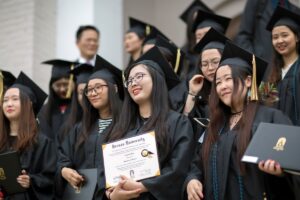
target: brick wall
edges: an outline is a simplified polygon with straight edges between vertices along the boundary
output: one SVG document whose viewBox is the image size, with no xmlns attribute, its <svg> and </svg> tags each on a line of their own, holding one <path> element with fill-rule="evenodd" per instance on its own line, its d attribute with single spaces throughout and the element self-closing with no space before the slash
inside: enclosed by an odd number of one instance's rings
<svg viewBox="0 0 300 200">
<path fill-rule="evenodd" d="M 50 68 L 40 65 L 41 61 L 49 58 L 53 58 L 55 54 L 55 44 L 56 4 L 56 0 L 0 0 L 0 23 L 1 27 L 0 32 L 0 68 L 11 71 L 16 77 L 21 69 L 32 78 L 47 91 L 47 87 L 50 73 Z"/>
</svg>

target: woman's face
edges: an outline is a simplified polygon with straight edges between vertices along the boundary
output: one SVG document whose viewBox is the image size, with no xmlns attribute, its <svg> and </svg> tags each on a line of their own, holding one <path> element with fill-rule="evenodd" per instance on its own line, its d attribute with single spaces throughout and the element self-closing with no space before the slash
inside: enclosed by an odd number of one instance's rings
<svg viewBox="0 0 300 200">
<path fill-rule="evenodd" d="M 56 95 L 61 99 L 66 99 L 66 97 L 69 85 L 69 79 L 67 78 L 61 78 L 52 83 L 52 88 Z M 73 83 L 72 88 L 74 88 L 74 84 Z"/>
<path fill-rule="evenodd" d="M 217 49 L 206 49 L 208 50 L 204 50 L 201 55 L 201 70 L 204 76 L 208 81 L 212 82 L 214 78 L 215 73 L 220 61 L 221 57 L 221 55 Z"/>
<path fill-rule="evenodd" d="M 248 88 L 250 88 L 251 84 L 251 76 L 248 76 L 244 81 L 244 86 L 240 81 L 237 91 L 236 97 L 234 98 L 232 97 L 234 89 L 234 82 L 232 76 L 232 71 L 230 66 L 226 65 L 218 68 L 216 72 L 216 81 L 215 79 L 217 93 L 221 101 L 227 106 L 232 108 L 236 108 L 240 109 L 243 105 L 247 92 Z"/>
<path fill-rule="evenodd" d="M 132 53 L 138 51 L 140 51 L 142 47 L 143 40 L 140 39 L 137 34 L 133 32 L 130 32 L 125 34 L 124 42 L 125 50 L 128 53 Z"/>
<path fill-rule="evenodd" d="M 211 27 L 203 27 L 205 28 L 200 28 L 196 29 L 195 34 L 196 39 L 196 43 L 198 43 L 204 36 L 209 30 Z"/>
<path fill-rule="evenodd" d="M 102 79 L 93 79 L 88 82 L 88 84 L 87 88 L 85 92 L 85 93 L 89 101 L 94 108 L 98 110 L 104 109 L 109 107 L 109 96 L 108 91 L 109 93 L 107 82 Z"/>
<path fill-rule="evenodd" d="M 84 90 L 86 85 L 86 83 L 81 83 L 77 85 L 77 99 L 79 103 L 81 106 L 82 108 L 83 106 L 82 99 L 84 94 Z"/>
<path fill-rule="evenodd" d="M 297 44 L 299 38 L 291 31 L 291 29 L 286 26 L 282 25 L 284 26 L 277 26 L 273 28 L 272 33 L 272 43 L 274 48 L 280 55 L 285 56 L 290 55 L 293 53 L 297 52 L 296 46 L 296 42 Z"/>
<path fill-rule="evenodd" d="M 128 91 L 133 101 L 139 105 L 150 102 L 150 98 L 151 96 L 153 84 L 151 76 L 145 65 L 141 64 L 132 68 L 129 75 L 127 82 L 128 82 Z"/>
<path fill-rule="evenodd" d="M 9 121 L 18 120 L 21 112 L 21 105 L 20 94 L 20 90 L 17 88 L 9 88 L 5 93 L 3 100 L 3 110 L 4 114 Z"/>
</svg>

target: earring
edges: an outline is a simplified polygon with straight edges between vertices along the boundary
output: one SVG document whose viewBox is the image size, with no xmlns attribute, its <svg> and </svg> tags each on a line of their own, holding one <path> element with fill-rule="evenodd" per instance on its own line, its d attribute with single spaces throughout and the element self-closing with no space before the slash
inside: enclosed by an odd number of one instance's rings
<svg viewBox="0 0 300 200">
<path fill-rule="evenodd" d="M 252 90 L 248 89 L 247 94 L 247 104 L 249 104 L 251 97 L 251 91 Z"/>
</svg>

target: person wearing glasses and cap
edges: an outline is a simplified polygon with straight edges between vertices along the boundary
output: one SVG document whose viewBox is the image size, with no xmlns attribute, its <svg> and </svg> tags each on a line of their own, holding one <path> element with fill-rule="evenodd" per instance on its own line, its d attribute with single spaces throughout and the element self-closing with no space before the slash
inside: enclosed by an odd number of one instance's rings
<svg viewBox="0 0 300 200">
<path fill-rule="evenodd" d="M 53 199 L 54 190 L 53 189 L 53 180 L 55 172 L 56 156 L 53 152 L 55 151 L 55 147 L 52 141 L 42 134 L 37 122 L 36 117 L 44 102 L 47 97 L 46 93 L 22 72 L 21 72 L 13 85 L 6 90 L 0 110 L 0 125 L 1 129 L 0 134 L 0 153 L 15 151 L 19 153 L 22 170 L 21 174 L 18 176 L 17 181 L 21 186 L 26 189 L 26 192 L 5 196 L 5 199 L 27 200 L 36 199 Z"/>
<path fill-rule="evenodd" d="M 59 198 L 63 194 L 66 184 L 70 184 L 74 188 L 78 187 L 85 179 L 76 170 L 81 169 L 97 168 L 98 172 L 97 176 L 98 184 L 95 189 L 94 199 L 102 199 L 105 192 L 104 172 L 101 146 L 103 142 L 118 119 L 122 104 L 123 92 L 122 72 L 117 68 L 103 58 L 97 55 L 96 60 L 97 65 L 95 66 L 94 71 L 87 79 L 87 84 L 84 90 L 84 95 L 82 100 L 83 106 L 83 116 L 81 121 L 74 126 L 74 127 L 66 137 L 59 150 L 58 171 L 56 182 L 57 189 L 56 192 Z"/>
<path fill-rule="evenodd" d="M 114 127 L 109 136 L 109 141 L 113 141 L 124 138 L 138 135 L 150 131 L 155 130 L 155 135 L 158 149 L 158 153 L 161 175 L 143 180 L 139 181 L 135 181 L 122 175 L 119 184 L 115 187 L 107 190 L 106 194 L 108 199 L 158 199 L 163 200 L 178 199 L 181 187 L 184 180 L 184 174 L 186 173 L 194 151 L 194 144 L 192 127 L 188 119 L 184 116 L 171 110 L 168 101 L 168 90 L 178 84 L 178 79 L 176 75 L 157 47 L 153 47 L 124 72 L 126 89 L 123 106 L 120 116 L 120 119 Z"/>
<path fill-rule="evenodd" d="M 197 69 L 197 72 L 188 82 L 186 81 L 181 82 L 176 88 L 170 91 L 170 96 L 172 104 L 175 110 L 188 116 L 192 123 L 194 128 L 195 138 L 197 141 L 200 136 L 208 124 L 209 121 L 208 104 L 209 97 L 214 76 L 215 76 L 215 72 L 219 64 L 225 44 L 228 39 L 222 34 L 217 31 L 213 28 L 211 28 L 201 41 L 196 44 L 194 51 L 198 53 L 199 61 Z"/>
<path fill-rule="evenodd" d="M 272 41 L 274 53 L 274 59 L 272 65 L 270 66 L 271 70 L 269 77 L 269 81 L 277 86 L 279 96 L 279 100 L 276 104 L 275 107 L 279 109 L 288 116 L 289 116 L 294 125 L 300 126 L 300 86 L 299 88 L 300 80 L 300 60 L 299 56 L 300 52 L 300 45 L 299 41 L 300 37 L 300 17 L 299 13 L 295 13 L 281 7 L 277 7 L 270 20 L 268 24 L 267 28 L 272 34 Z"/>
<path fill-rule="evenodd" d="M 184 186 L 189 200 L 210 199 L 265 199 L 294 199 L 290 189 L 285 178 L 274 176 L 280 174 L 280 165 L 273 160 L 262 161 L 257 165 L 242 163 L 241 159 L 249 143 L 252 136 L 260 122 L 276 123 L 281 124 L 290 124 L 290 120 L 280 111 L 275 109 L 259 105 L 258 99 L 257 88 L 262 79 L 267 66 L 266 62 L 232 43 L 227 41 L 223 53 L 221 60 L 213 81 L 211 94 L 209 100 L 210 117 L 211 121 L 204 135 L 200 138 L 199 143 L 202 143 L 201 151 L 196 157 L 191 168 L 191 172 L 187 176 Z"/>
<path fill-rule="evenodd" d="M 70 70 L 74 68 L 78 63 L 73 62 L 59 59 L 55 59 L 53 60 L 49 60 L 42 63 L 47 64 L 52 66 L 52 70 L 51 77 L 49 84 L 49 94 L 48 101 L 43 107 L 38 115 L 40 126 L 44 133 L 50 138 L 54 140 L 56 139 L 61 127 L 66 120 L 68 116 L 70 111 L 71 99 L 72 93 L 74 89 L 74 75 L 70 74 Z"/>
</svg>

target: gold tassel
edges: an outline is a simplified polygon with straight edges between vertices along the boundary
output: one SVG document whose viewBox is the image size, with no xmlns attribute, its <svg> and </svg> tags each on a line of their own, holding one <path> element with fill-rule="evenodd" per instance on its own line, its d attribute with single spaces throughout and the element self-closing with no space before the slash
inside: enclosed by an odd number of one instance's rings
<svg viewBox="0 0 300 200">
<path fill-rule="evenodd" d="M 68 91 L 67 90 L 66 98 L 69 98 L 67 99 L 71 98 L 73 87 L 73 85 L 74 75 L 71 73 L 69 78 Z M 72 71 L 74 68 L 74 64 L 72 64 L 70 68 Z"/>
<path fill-rule="evenodd" d="M 146 36 L 147 36 L 151 33 L 151 29 L 149 25 L 147 25 L 146 28 Z"/>
<path fill-rule="evenodd" d="M 4 77 L 1 70 L 0 71 L 0 103 L 2 103 L 2 99 L 4 90 Z"/>
<path fill-rule="evenodd" d="M 181 55 L 180 49 L 178 47 L 177 51 L 176 60 L 174 71 L 176 74 L 177 74 L 179 67 Z"/>
<path fill-rule="evenodd" d="M 252 57 L 252 68 L 253 66 L 252 73 L 252 80 L 251 91 L 251 95 L 250 100 L 253 101 L 257 101 L 258 99 L 257 84 L 257 79 L 256 75 L 257 77 L 256 68 L 256 60 L 254 54 Z"/>
</svg>

